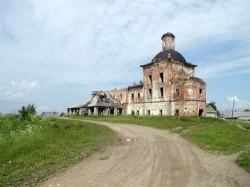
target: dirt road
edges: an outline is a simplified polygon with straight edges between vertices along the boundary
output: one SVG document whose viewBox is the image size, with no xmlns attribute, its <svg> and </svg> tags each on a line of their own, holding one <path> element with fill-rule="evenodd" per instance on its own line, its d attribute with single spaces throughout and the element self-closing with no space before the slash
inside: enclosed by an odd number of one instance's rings
<svg viewBox="0 0 250 187">
<path fill-rule="evenodd" d="M 167 131 L 154 129 L 149 127 L 121 124 L 115 124 L 103 122 L 98 123 L 106 125 L 118 133 L 118 139 L 102 153 L 97 154 L 70 168 L 56 177 L 52 178 L 40 185 L 42 187 L 53 187 L 57 186 L 64 187 L 130 187 L 216 187 L 242 186 L 245 187 L 250 186 L 250 174 L 237 166 L 234 162 L 236 155 L 230 156 L 217 156 L 203 151 L 199 148 L 184 140 L 178 134 L 173 134 Z"/>
</svg>

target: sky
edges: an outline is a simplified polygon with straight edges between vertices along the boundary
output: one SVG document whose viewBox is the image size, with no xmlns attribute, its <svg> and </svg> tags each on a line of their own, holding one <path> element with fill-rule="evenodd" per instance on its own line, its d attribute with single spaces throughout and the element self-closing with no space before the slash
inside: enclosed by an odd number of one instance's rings
<svg viewBox="0 0 250 187">
<path fill-rule="evenodd" d="M 125 0 L 57 0 L 50 1 L 38 0 L 0 0 L 0 110 L 1 114 L 16 113 L 23 106 L 34 103 L 38 113 L 54 111 L 61 112 L 66 112 L 68 107 L 83 100 L 91 98 L 92 91 L 109 90 L 116 88 L 124 88 L 142 80 L 142 68 L 139 66 L 148 63 L 162 50 L 161 36 L 167 32 L 175 34 L 175 49 L 182 54 L 187 61 L 199 66 L 195 69 L 195 76 L 205 80 L 207 87 L 206 102 L 215 102 L 219 111 L 223 113 L 232 111 L 233 101 L 235 111 L 241 111 L 250 107 L 250 0 L 239 0 L 168 0 L 164 1 L 154 0 L 135 0 L 131 1 Z"/>
</svg>

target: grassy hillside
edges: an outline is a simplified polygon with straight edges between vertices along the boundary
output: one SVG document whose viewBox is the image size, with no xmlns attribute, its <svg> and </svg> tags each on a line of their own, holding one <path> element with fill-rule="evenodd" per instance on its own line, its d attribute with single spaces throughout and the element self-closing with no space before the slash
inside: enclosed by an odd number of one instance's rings
<svg viewBox="0 0 250 187">
<path fill-rule="evenodd" d="M 89 156 L 100 149 L 110 138 L 116 136 L 111 130 L 104 126 L 71 120 L 67 120 L 47 118 L 43 118 L 38 116 L 34 116 L 29 120 L 22 120 L 17 116 L 0 116 L 0 163 L 1 167 L 0 172 L 0 186 L 23 186 L 26 184 L 33 185 L 37 182 L 44 179 L 49 175 L 61 170 L 69 165 Z"/>
</svg>

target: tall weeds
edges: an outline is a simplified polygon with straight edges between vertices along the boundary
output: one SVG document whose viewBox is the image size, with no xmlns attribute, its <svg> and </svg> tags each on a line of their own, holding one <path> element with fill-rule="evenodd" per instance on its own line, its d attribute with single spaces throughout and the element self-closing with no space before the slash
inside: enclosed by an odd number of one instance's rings
<svg viewBox="0 0 250 187">
<path fill-rule="evenodd" d="M 34 184 L 34 181 L 38 181 L 41 180 L 51 173 L 53 173 L 70 164 L 89 156 L 94 152 L 100 149 L 102 145 L 115 135 L 111 130 L 106 127 L 82 122 L 65 120 L 60 119 L 46 118 L 34 115 L 28 120 L 19 119 L 19 116 L 0 116 L 0 162 L 1 166 L 0 173 L 0 186 L 10 186 L 14 185 L 21 186 Z"/>
</svg>

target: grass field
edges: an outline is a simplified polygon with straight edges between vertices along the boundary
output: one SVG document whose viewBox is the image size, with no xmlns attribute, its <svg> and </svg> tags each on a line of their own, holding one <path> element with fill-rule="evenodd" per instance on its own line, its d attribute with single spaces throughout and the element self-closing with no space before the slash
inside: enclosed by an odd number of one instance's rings
<svg viewBox="0 0 250 187">
<path fill-rule="evenodd" d="M 225 124 L 228 122 L 215 118 L 191 117 L 187 117 L 167 116 L 134 116 L 125 115 L 121 116 L 101 116 L 97 117 L 91 116 L 84 116 L 86 117 L 80 116 L 68 116 L 71 118 L 86 119 L 100 121 L 104 121 L 116 123 L 134 124 L 146 126 L 150 126 L 155 128 L 168 130 L 172 130 L 180 133 L 186 129 L 211 125 L 221 124 Z"/>
<path fill-rule="evenodd" d="M 0 116 L 0 163 L 1 167 L 0 172 L 0 186 L 31 186 L 44 179 L 49 175 L 61 170 L 66 167 L 80 160 L 89 156 L 103 147 L 105 143 L 116 135 L 111 130 L 104 126 L 71 120 L 67 120 L 48 118 L 44 118 L 37 116 L 33 116 L 31 120 L 21 120 L 16 116 Z"/>
<path fill-rule="evenodd" d="M 243 127 L 246 129 L 250 130 L 250 121 L 232 121 L 231 123 L 242 126 Z"/>
<path fill-rule="evenodd" d="M 169 130 L 176 133 L 181 133 L 182 137 L 190 141 L 207 151 L 214 152 L 221 154 L 226 154 L 226 155 L 234 153 L 242 152 L 236 161 L 236 163 L 244 168 L 250 172 L 250 135 L 249 131 L 241 129 L 235 125 L 241 124 L 240 125 L 248 130 L 249 124 L 248 122 L 228 121 L 224 120 L 215 118 L 193 117 L 186 117 L 164 116 L 107 116 L 93 117 L 71 116 L 72 118 L 89 119 L 89 120 L 106 121 L 116 123 L 136 124 L 138 125 L 149 126 L 160 129 L 164 129 Z"/>
<path fill-rule="evenodd" d="M 0 116 L 0 162 L 1 166 L 0 173 L 0 186 L 33 186 L 56 172 L 62 170 L 72 164 L 76 163 L 97 151 L 101 150 L 108 141 L 116 135 L 107 127 L 74 120 L 57 119 L 34 116 L 29 120 L 22 120 L 16 116 Z M 69 118 L 103 121 L 116 123 L 135 124 L 153 127 L 156 128 L 169 130 L 175 133 L 180 133 L 182 137 L 196 144 L 205 150 L 223 154 L 229 154 L 242 152 L 236 161 L 236 163 L 250 172 L 250 134 L 247 130 L 243 130 L 236 126 L 239 122 L 221 120 L 213 118 L 190 117 L 192 118 L 182 117 L 150 116 L 109 116 L 93 117 L 71 116 Z M 248 129 L 248 123 L 242 123 L 240 125 Z"/>
</svg>

